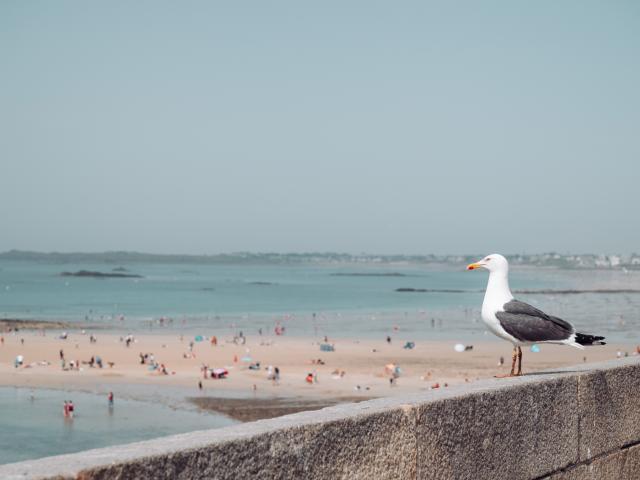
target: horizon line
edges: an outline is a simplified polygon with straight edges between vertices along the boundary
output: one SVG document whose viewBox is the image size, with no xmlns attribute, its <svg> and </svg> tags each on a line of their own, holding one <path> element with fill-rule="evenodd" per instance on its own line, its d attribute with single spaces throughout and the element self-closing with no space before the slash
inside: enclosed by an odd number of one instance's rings
<svg viewBox="0 0 640 480">
<path fill-rule="evenodd" d="M 329 255 L 352 256 L 409 257 L 423 257 L 432 256 L 436 257 L 455 256 L 467 257 L 472 256 L 480 256 L 484 254 L 470 253 L 382 253 L 363 252 L 357 253 L 334 251 L 247 251 L 232 251 L 212 253 L 171 253 L 147 252 L 135 250 L 113 250 L 91 251 L 60 251 L 24 250 L 14 248 L 0 252 L 0 256 L 11 254 L 63 255 L 89 255 L 124 254 L 167 256 L 204 257 L 246 255 Z M 585 252 L 580 253 L 574 252 L 543 251 L 543 252 L 502 253 L 507 257 L 521 256 L 546 255 L 576 256 L 583 255 L 636 255 L 635 252 L 626 253 L 612 252 L 603 253 Z"/>
</svg>

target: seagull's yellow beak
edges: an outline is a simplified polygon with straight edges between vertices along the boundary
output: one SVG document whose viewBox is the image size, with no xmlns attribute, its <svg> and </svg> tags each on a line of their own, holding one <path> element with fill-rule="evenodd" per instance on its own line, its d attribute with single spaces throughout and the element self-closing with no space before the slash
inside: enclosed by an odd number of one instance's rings
<svg viewBox="0 0 640 480">
<path fill-rule="evenodd" d="M 476 263 L 472 263 L 467 266 L 467 270 L 474 270 L 482 267 L 482 264 L 481 264 L 477 262 Z"/>
</svg>

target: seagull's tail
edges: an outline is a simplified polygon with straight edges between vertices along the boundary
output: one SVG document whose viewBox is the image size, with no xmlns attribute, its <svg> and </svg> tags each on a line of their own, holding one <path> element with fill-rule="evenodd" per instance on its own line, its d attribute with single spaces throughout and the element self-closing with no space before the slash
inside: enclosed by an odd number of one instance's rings
<svg viewBox="0 0 640 480">
<path fill-rule="evenodd" d="M 604 345 L 606 344 L 603 340 L 606 338 L 602 336 L 596 336 L 585 334 L 575 333 L 575 342 L 583 346 L 600 345 Z"/>
</svg>

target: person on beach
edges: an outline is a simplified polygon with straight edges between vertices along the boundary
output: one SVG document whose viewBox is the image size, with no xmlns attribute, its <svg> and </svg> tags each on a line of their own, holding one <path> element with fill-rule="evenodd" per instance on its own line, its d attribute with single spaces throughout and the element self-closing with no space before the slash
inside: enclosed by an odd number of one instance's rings
<svg viewBox="0 0 640 480">
<path fill-rule="evenodd" d="M 203 385 L 201 380 L 199 380 L 198 383 L 198 387 L 201 392 L 203 389 Z"/>
<path fill-rule="evenodd" d="M 108 395 L 108 401 L 109 407 L 113 407 L 114 403 L 114 395 L 112 391 L 110 391 Z"/>
<path fill-rule="evenodd" d="M 63 415 L 64 417 L 68 417 L 69 413 L 68 406 L 68 402 L 65 400 L 63 404 Z"/>
<path fill-rule="evenodd" d="M 74 416 L 74 405 L 72 401 L 69 401 L 67 405 L 68 416 L 71 418 L 75 417 Z"/>
</svg>

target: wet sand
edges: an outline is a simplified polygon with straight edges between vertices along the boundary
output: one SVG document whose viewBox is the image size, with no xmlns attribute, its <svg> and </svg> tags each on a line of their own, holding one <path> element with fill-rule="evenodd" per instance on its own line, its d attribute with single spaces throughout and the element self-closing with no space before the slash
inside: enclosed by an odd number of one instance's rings
<svg viewBox="0 0 640 480">
<path fill-rule="evenodd" d="M 187 399 L 196 405 L 201 409 L 213 411 L 242 422 L 246 422 L 277 417 L 284 415 L 306 411 L 316 410 L 343 403 L 355 403 L 370 399 L 369 397 L 340 397 L 333 399 L 311 399 L 298 397 L 294 398 L 245 398 L 195 397 L 190 397 Z"/>
<path fill-rule="evenodd" d="M 62 329 L 75 329 L 79 328 L 77 325 L 70 323 L 58 321 L 40 320 L 30 320 L 6 318 L 0 318 L 0 332 L 7 332 L 15 330 L 38 330 L 49 329 L 53 330 Z"/>
</svg>

